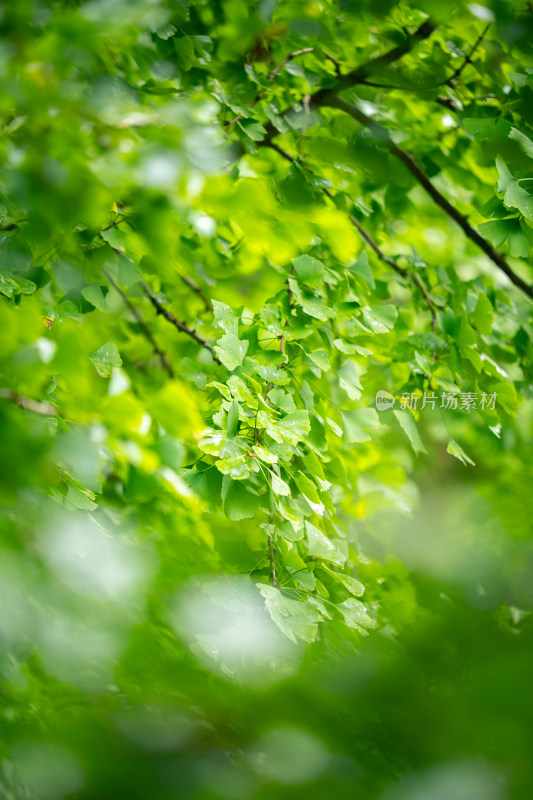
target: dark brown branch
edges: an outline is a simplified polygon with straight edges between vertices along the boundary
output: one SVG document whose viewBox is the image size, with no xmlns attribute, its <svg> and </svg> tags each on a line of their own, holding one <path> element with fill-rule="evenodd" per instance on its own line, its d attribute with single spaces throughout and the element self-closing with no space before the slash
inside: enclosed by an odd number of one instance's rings
<svg viewBox="0 0 533 800">
<path fill-rule="evenodd" d="M 436 332 L 436 313 L 435 306 L 422 281 L 419 276 L 406 269 L 399 266 L 395 263 L 394 259 L 386 255 L 377 244 L 373 238 L 361 225 L 355 216 L 351 214 L 349 216 L 350 220 L 362 237 L 376 254 L 378 258 L 388 265 L 399 274 L 411 280 L 422 296 L 428 306 L 431 315 L 433 332 Z M 333 199 L 332 195 L 326 187 L 325 192 Z"/>
<path fill-rule="evenodd" d="M 184 322 L 175 317 L 169 310 L 164 307 L 145 282 L 141 280 L 141 286 L 146 295 L 156 310 L 156 313 L 161 315 L 179 331 L 186 334 L 204 348 L 210 352 L 214 360 L 219 364 L 221 363 L 214 351 L 212 346 L 193 329 Z"/>
<path fill-rule="evenodd" d="M 455 81 L 461 74 L 467 65 L 472 63 L 472 57 L 475 52 L 484 38 L 490 27 L 490 23 L 488 23 L 483 30 L 470 50 L 470 51 L 465 57 L 461 65 L 455 70 L 453 74 L 439 85 L 449 85 Z"/>
<path fill-rule="evenodd" d="M 435 87 L 413 86 L 405 86 L 368 81 L 364 80 L 361 85 L 373 88 L 380 88 L 397 91 L 406 92 L 412 92 L 416 93 L 420 91 L 425 91 Z M 455 113 L 458 113 L 463 109 L 451 99 L 441 95 L 440 95 L 428 100 L 430 102 L 434 102 L 439 104 L 451 111 Z"/>
<path fill-rule="evenodd" d="M 366 78 L 382 70 L 402 57 L 415 47 L 417 43 L 430 36 L 437 27 L 431 20 L 427 20 L 412 34 L 407 33 L 404 42 L 389 51 L 369 60 L 346 74 L 342 76 L 339 63 L 330 53 L 323 51 L 323 55 L 334 63 L 337 77 L 337 83 L 332 89 L 320 90 L 310 97 L 312 105 L 314 97 L 318 99 L 322 91 L 331 92 L 329 91 L 339 92 L 356 84 L 365 82 Z M 314 46 L 291 52 L 277 67 L 272 70 L 268 80 L 273 81 L 283 66 L 297 56 L 314 51 Z M 278 133 L 275 128 L 270 122 L 266 127 L 268 141 Z M 239 115 L 224 124 L 228 130 L 236 122 L 241 119 L 243 115 Z M 251 107 L 255 106 L 262 96 L 265 90 L 261 90 L 251 103 Z"/>
<path fill-rule="evenodd" d="M 451 111 L 455 113 L 458 113 L 462 111 L 462 107 L 458 105 L 451 99 L 444 96 L 439 95 L 433 100 L 437 103 Z"/>
<path fill-rule="evenodd" d="M 533 288 L 512 271 L 504 257 L 472 227 L 465 216 L 458 211 L 432 183 L 429 177 L 407 151 L 395 144 L 386 128 L 369 117 L 356 106 L 339 97 L 339 92 L 365 81 L 367 77 L 384 68 L 410 51 L 415 44 L 430 35 L 435 30 L 435 26 L 429 19 L 413 34 L 407 37 L 403 43 L 385 54 L 369 61 L 343 76 L 333 87 L 319 90 L 310 96 L 310 106 L 315 109 L 326 107 L 336 108 L 346 113 L 372 132 L 375 138 L 386 146 L 392 154 L 402 162 L 439 207 L 443 209 L 462 229 L 467 237 L 472 241 L 506 274 L 510 281 L 524 292 L 529 297 L 533 298 Z M 267 134 L 261 144 L 269 146 L 273 137 L 280 133 L 271 122 L 266 126 Z"/>
<path fill-rule="evenodd" d="M 212 311 L 212 304 L 210 300 L 204 292 L 202 288 L 193 280 L 188 276 L 180 274 L 181 279 L 193 292 L 197 294 L 204 304 L 206 311 Z"/>
<path fill-rule="evenodd" d="M 299 50 L 296 50 L 288 54 L 289 55 L 274 68 L 268 77 L 268 80 L 272 82 L 285 65 L 295 58 L 308 53 L 314 52 L 315 48 L 313 47 L 309 47 L 307 48 L 303 48 Z"/>
<path fill-rule="evenodd" d="M 336 74 L 338 78 L 342 78 L 342 73 L 339 61 L 331 54 L 327 51 L 323 50 L 321 51 L 325 58 L 331 61 L 334 65 Z"/>
<path fill-rule="evenodd" d="M 326 98 L 334 97 L 340 92 L 361 83 L 365 83 L 368 77 L 386 68 L 412 50 L 419 42 L 428 37 L 436 30 L 436 26 L 431 20 L 427 20 L 411 35 L 407 34 L 404 42 L 389 51 L 366 62 L 337 79 L 336 84 L 332 87 L 319 90 L 309 97 L 309 107 L 314 108 L 319 108 L 327 104 Z M 280 133 L 271 122 L 265 125 L 267 133 L 261 144 L 269 144 L 272 138 Z M 279 115 L 285 114 L 291 109 L 287 109 Z"/>
<path fill-rule="evenodd" d="M 427 38 L 436 30 L 436 26 L 431 20 L 427 20 L 411 35 L 407 34 L 405 40 L 401 44 L 387 52 L 377 57 L 372 59 L 349 72 L 340 79 L 335 87 L 335 91 L 339 92 L 352 86 L 362 82 L 367 78 L 383 70 L 408 53 L 421 41 Z"/>
<path fill-rule="evenodd" d="M 104 273 L 106 277 L 123 299 L 125 303 L 138 323 L 145 336 L 152 346 L 154 351 L 159 358 L 163 367 L 166 371 L 170 378 L 174 378 L 174 373 L 165 352 L 159 346 L 152 332 L 139 311 L 129 298 L 112 277 L 109 273 Z"/>
<path fill-rule="evenodd" d="M 341 79 L 342 75 L 339 61 L 329 52 L 315 47 L 308 47 L 293 51 L 281 62 L 274 68 L 268 77 L 268 80 L 272 82 L 283 68 L 284 66 L 295 58 L 309 53 L 317 51 L 321 53 L 325 58 L 333 63 L 337 77 Z"/>
<path fill-rule="evenodd" d="M 434 185 L 429 177 L 410 154 L 393 141 L 388 130 L 380 124 L 375 122 L 356 106 L 337 96 L 336 92 L 322 93 L 321 100 L 321 105 L 336 108 L 348 114 L 359 123 L 370 130 L 376 139 L 384 144 L 394 156 L 400 160 L 439 207 L 461 227 L 467 237 L 477 245 L 507 276 L 511 282 L 519 288 L 528 296 L 533 298 L 533 287 L 527 284 L 524 280 L 514 273 L 503 256 L 472 227 L 465 216 L 458 211 Z"/>
<path fill-rule="evenodd" d="M 431 315 L 433 331 L 436 331 L 436 311 L 435 306 L 424 285 L 419 276 L 396 264 L 395 260 L 391 257 L 386 255 L 377 244 L 371 235 L 363 227 L 353 214 L 349 214 L 349 218 L 361 237 L 370 247 L 381 261 L 385 263 L 399 275 L 410 280 L 421 294 L 428 306 Z M 312 171 L 289 153 L 274 143 L 270 143 L 269 146 L 287 160 L 293 163 L 298 163 L 307 170 Z M 336 196 L 326 187 L 322 188 L 327 197 L 334 202 Z"/>
<path fill-rule="evenodd" d="M 483 30 L 458 68 L 454 71 L 452 75 L 439 83 L 428 86 L 416 87 L 425 90 L 447 85 L 452 85 L 456 79 L 460 76 L 463 71 L 468 64 L 472 64 L 472 57 L 484 38 L 490 27 L 490 22 Z M 409 87 L 396 86 L 391 84 L 387 84 L 364 80 L 358 82 L 368 86 L 379 88 L 384 88 L 400 90 L 409 90 Z"/>
</svg>

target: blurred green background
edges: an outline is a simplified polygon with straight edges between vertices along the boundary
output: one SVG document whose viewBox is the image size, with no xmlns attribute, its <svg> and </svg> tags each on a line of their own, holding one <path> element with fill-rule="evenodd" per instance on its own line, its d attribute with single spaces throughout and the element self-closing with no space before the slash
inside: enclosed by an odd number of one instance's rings
<svg viewBox="0 0 533 800">
<path fill-rule="evenodd" d="M 397 46 L 429 16 L 438 27 L 433 36 L 357 90 L 355 99 L 418 158 L 433 181 L 527 280 L 533 206 L 531 197 L 533 26 L 530 7 L 517 2 L 290 0 L 19 0 L 0 4 L 0 695 L 0 795 L 15 800 L 350 798 L 389 800 L 526 800 L 533 796 L 533 508 L 531 303 L 462 234 L 393 158 L 350 118 L 329 109 L 314 117 L 304 100 L 343 73 Z M 291 383 L 276 388 L 280 404 L 317 413 L 308 441 L 324 462 L 338 525 L 327 529 L 346 548 L 346 575 L 366 587 L 351 623 L 337 611 L 322 618 L 297 581 L 288 521 L 275 543 L 280 595 L 299 606 L 269 607 L 268 510 L 233 513 L 220 499 L 222 478 L 199 449 L 198 434 L 230 413 L 221 400 L 232 372 L 219 337 L 233 323 L 259 363 L 250 390 L 280 374 L 265 331 L 285 318 L 305 332 L 306 349 L 290 351 Z M 439 390 L 499 392 L 495 414 L 424 409 L 407 431 L 388 411 L 343 435 L 344 412 L 373 409 L 375 392 L 423 391 L 428 375 Z M 344 599 L 350 590 L 333 586 L 338 567 L 323 571 L 315 595 L 315 555 L 305 558 L 314 597 Z M 292 261 L 309 252 L 328 276 L 299 279 Z M 292 164 L 263 143 L 270 124 L 295 160 Z M 438 311 L 434 321 L 408 276 L 420 275 Z M 350 215 L 374 236 L 382 255 L 362 243 Z M 189 328 L 180 332 L 157 310 L 149 295 Z M 512 170 L 511 183 L 503 186 L 498 157 Z M 289 278 L 303 296 L 285 293 Z M 459 458 L 449 451 L 449 441 L 460 442 Z"/>
</svg>

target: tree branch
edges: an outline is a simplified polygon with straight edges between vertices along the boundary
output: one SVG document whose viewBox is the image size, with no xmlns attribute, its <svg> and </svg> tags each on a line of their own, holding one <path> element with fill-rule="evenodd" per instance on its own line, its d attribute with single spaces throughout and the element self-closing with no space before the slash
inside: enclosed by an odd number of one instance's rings
<svg viewBox="0 0 533 800">
<path fill-rule="evenodd" d="M 285 65 L 295 58 L 302 55 L 314 52 L 315 48 L 313 47 L 302 48 L 302 49 L 293 51 L 289 53 L 287 57 L 276 66 L 268 76 L 268 80 L 272 82 Z"/>
<path fill-rule="evenodd" d="M 180 278 L 193 292 L 197 294 L 204 304 L 206 311 L 212 311 L 212 304 L 210 300 L 199 285 L 195 283 L 195 281 L 188 276 L 180 273 Z"/>
<path fill-rule="evenodd" d="M 528 284 L 519 276 L 515 274 L 503 256 L 472 227 L 465 216 L 458 211 L 434 185 L 429 177 L 410 154 L 394 142 L 386 128 L 369 117 L 358 107 L 337 96 L 336 91 L 322 92 L 320 99 L 320 105 L 336 108 L 348 114 L 359 123 L 370 130 L 376 139 L 384 144 L 394 156 L 402 162 L 437 205 L 461 227 L 467 237 L 472 241 L 506 274 L 510 281 L 524 292 L 528 297 L 533 298 L 533 287 Z"/>
<path fill-rule="evenodd" d="M 408 53 L 421 41 L 427 38 L 435 31 L 437 26 L 430 20 L 427 20 L 412 34 L 406 36 L 405 40 L 401 44 L 389 51 L 381 55 L 370 60 L 344 75 L 337 83 L 334 89 L 335 92 L 339 92 L 352 86 L 362 82 L 367 78 L 381 71 Z"/>
<path fill-rule="evenodd" d="M 167 309 L 163 306 L 144 281 L 141 281 L 141 286 L 144 292 L 156 310 L 156 313 L 161 315 L 179 331 L 194 339 L 197 343 L 210 352 L 214 360 L 219 364 L 221 363 L 214 351 L 212 346 L 195 331 L 184 322 L 178 319 Z"/>
<path fill-rule="evenodd" d="M 388 66 L 408 52 L 421 40 L 428 37 L 435 29 L 435 24 L 428 20 L 413 34 L 407 37 L 403 43 L 390 51 L 369 61 L 341 77 L 333 87 L 319 90 L 310 96 L 310 106 L 314 108 L 329 107 L 336 108 L 346 113 L 372 132 L 375 138 L 383 143 L 395 157 L 401 161 L 430 196 L 462 229 L 467 237 L 472 241 L 506 274 L 510 281 L 524 292 L 528 297 L 533 298 L 533 287 L 529 285 L 519 276 L 515 274 L 503 256 L 471 226 L 466 217 L 457 210 L 433 184 L 428 176 L 407 151 L 395 144 L 386 128 L 369 117 L 356 106 L 339 97 L 339 92 L 365 80 L 369 76 Z M 280 133 L 270 122 L 266 127 L 267 133 L 261 144 L 270 145 L 273 137 Z M 470 55 L 479 44 L 485 33 L 485 30 L 472 49 Z"/>
<path fill-rule="evenodd" d="M 0 398 L 12 401 L 25 410 L 29 410 L 43 416 L 57 416 L 57 408 L 51 404 L 40 402 L 19 394 L 13 390 L 4 389 L 0 389 Z"/>
<path fill-rule="evenodd" d="M 165 352 L 160 348 L 152 332 L 139 311 L 109 273 L 105 272 L 105 276 L 121 296 L 138 323 L 145 336 L 152 346 L 156 354 L 159 358 L 163 367 L 166 371 L 170 378 L 174 378 L 174 373 Z"/>
<path fill-rule="evenodd" d="M 406 269 L 399 266 L 395 263 L 394 259 L 386 255 L 377 244 L 373 238 L 361 225 L 354 215 L 349 215 L 350 220 L 362 237 L 376 254 L 378 258 L 388 265 L 399 274 L 411 280 L 422 296 L 428 306 L 431 315 L 433 332 L 436 332 L 436 313 L 435 306 L 424 285 L 419 276 Z M 333 195 L 326 187 L 324 191 L 333 200 Z"/>
<path fill-rule="evenodd" d="M 323 55 L 335 65 L 337 81 L 334 88 L 325 90 L 339 92 L 351 86 L 365 82 L 365 78 L 382 70 L 409 52 L 420 41 L 430 36 L 437 26 L 430 20 L 426 20 L 413 34 L 407 34 L 404 42 L 387 52 L 368 61 L 342 76 L 339 61 L 328 52 L 322 50 Z M 290 61 L 298 56 L 314 51 L 315 46 L 294 51 L 275 67 L 269 75 L 269 81 L 273 81 L 282 68 Z M 277 134 L 276 128 L 269 122 L 266 126 L 268 140 Z M 241 114 L 224 123 L 228 131 L 243 115 Z M 261 90 L 256 96 L 249 107 L 253 108 L 261 98 L 265 90 Z M 311 101 L 320 94 L 323 90 L 319 90 L 315 95 L 311 95 Z"/>
<path fill-rule="evenodd" d="M 455 70 L 453 74 L 439 85 L 449 85 L 460 76 L 462 72 L 468 64 L 472 63 L 472 57 L 476 50 L 479 46 L 489 29 L 491 23 L 488 23 L 483 30 L 470 50 L 470 51 L 465 57 L 461 65 Z"/>
<path fill-rule="evenodd" d="M 386 255 L 377 244 L 368 231 L 364 228 L 353 214 L 349 214 L 349 218 L 361 237 L 370 247 L 381 261 L 385 263 L 398 274 L 412 282 L 421 294 L 429 308 L 432 320 L 432 326 L 434 333 L 436 329 L 436 311 L 435 306 L 424 285 L 419 276 L 396 264 L 395 260 L 391 257 Z M 270 147 L 277 152 L 284 158 L 292 163 L 298 163 L 308 171 L 312 172 L 307 166 L 303 164 L 295 157 L 274 143 L 270 143 Z M 324 192 L 328 198 L 334 202 L 335 197 L 328 187 L 322 187 Z"/>
<path fill-rule="evenodd" d="M 336 96 L 341 91 L 365 82 L 368 77 L 382 70 L 402 57 L 412 50 L 419 42 L 428 37 L 436 30 L 436 25 L 430 20 L 426 20 L 413 34 L 407 35 L 403 43 L 381 55 L 367 61 L 344 75 L 340 76 L 333 87 L 321 89 L 309 96 L 309 106 L 317 109 L 327 104 L 325 99 Z M 265 125 L 266 131 L 266 136 L 260 144 L 268 144 L 274 136 L 280 135 L 271 121 Z M 291 109 L 287 109 L 279 115 L 281 116 Z"/>
</svg>

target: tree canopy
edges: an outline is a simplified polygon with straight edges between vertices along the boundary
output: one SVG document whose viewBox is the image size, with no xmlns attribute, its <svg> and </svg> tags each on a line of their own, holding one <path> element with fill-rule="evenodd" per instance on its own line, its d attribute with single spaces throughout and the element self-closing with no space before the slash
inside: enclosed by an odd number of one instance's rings
<svg viewBox="0 0 533 800">
<path fill-rule="evenodd" d="M 532 543 L 533 275 L 528 257 L 533 243 L 533 20 L 530 5 L 519 0 L 491 0 L 485 5 L 444 0 L 85 0 L 22 0 L 0 6 L 0 247 L 1 597 L 2 686 L 0 788 L 5 798 L 253 798 L 327 796 L 422 800 L 521 800 L 531 794 Z"/>
</svg>

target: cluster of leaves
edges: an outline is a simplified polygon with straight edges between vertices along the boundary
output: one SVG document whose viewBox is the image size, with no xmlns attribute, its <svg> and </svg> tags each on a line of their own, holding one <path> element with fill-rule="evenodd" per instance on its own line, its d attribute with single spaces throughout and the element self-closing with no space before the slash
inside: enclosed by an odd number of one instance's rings
<svg viewBox="0 0 533 800">
<path fill-rule="evenodd" d="M 414 510 L 419 486 L 463 470 L 502 521 L 525 539 L 528 467 L 527 450 L 533 383 L 530 248 L 533 238 L 530 16 L 519 3 L 383 2 L 156 1 L 67 2 L 29 0 L 3 7 L 0 25 L 1 126 L 0 238 L 2 485 L 2 603 L 14 608 L 0 628 L 6 654 L 1 666 L 11 704 L 1 724 L 16 745 L 11 719 L 26 725 L 37 709 L 52 725 L 59 706 L 102 695 L 114 715 L 163 695 L 178 704 L 172 671 L 180 658 L 192 699 L 210 663 L 234 681 L 255 682 L 219 630 L 190 631 L 181 591 L 196 598 L 192 577 L 247 574 L 253 594 L 212 578 L 201 589 L 222 615 L 250 604 L 241 632 L 271 622 L 293 648 L 245 651 L 267 685 L 260 661 L 284 678 L 312 642 L 311 657 L 355 651 L 378 635 L 394 640 L 424 615 L 390 532 L 399 516 Z M 3 775 L 7 796 L 61 796 L 78 790 L 76 764 L 41 786 L 36 755 L 21 746 L 18 772 Z M 522 585 L 497 589 L 493 572 L 480 570 L 479 584 L 520 620 L 532 601 Z M 375 396 L 384 389 L 394 396 L 435 394 L 438 406 L 376 409 Z M 441 395 L 497 396 L 497 401 L 472 410 L 439 408 Z M 230 796 L 213 780 L 194 797 Z M 130 740 L 140 736 L 138 719 L 122 724 Z M 368 744 L 368 775 L 377 768 Z M 430 569 L 420 555 L 411 568 Z M 402 769 L 400 756 L 387 775 Z M 497 475 L 507 499 L 494 488 Z"/>
</svg>

